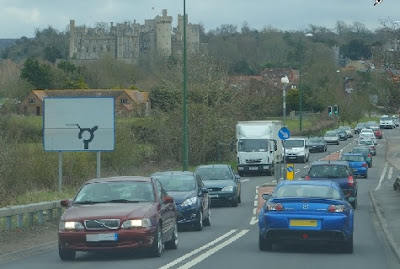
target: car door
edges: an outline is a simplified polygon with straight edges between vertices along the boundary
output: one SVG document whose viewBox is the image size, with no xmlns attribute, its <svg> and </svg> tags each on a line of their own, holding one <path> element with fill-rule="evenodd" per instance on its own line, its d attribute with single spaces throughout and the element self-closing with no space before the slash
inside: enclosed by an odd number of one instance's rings
<svg viewBox="0 0 400 269">
<path fill-rule="evenodd" d="M 229 167 L 230 173 L 232 174 L 232 178 L 237 188 L 236 187 L 237 191 L 237 197 L 240 197 L 241 191 L 241 183 L 239 179 L 240 177 L 234 172 L 232 167 L 230 165 Z"/>
<path fill-rule="evenodd" d="M 205 187 L 204 183 L 198 175 L 196 175 L 197 192 L 198 198 L 200 201 L 202 208 L 204 218 L 205 217 L 207 217 L 209 213 L 209 209 L 210 203 L 209 199 L 208 192 L 202 192 L 202 188 L 203 190 Z"/>
<path fill-rule="evenodd" d="M 156 182 L 158 201 L 159 199 L 160 208 L 159 213 L 160 211 L 160 217 L 163 223 L 162 228 L 163 237 L 164 241 L 169 239 L 172 235 L 175 223 L 176 223 L 177 217 L 176 211 L 176 207 L 174 203 L 168 203 L 164 201 L 164 199 L 167 195 L 167 193 L 163 188 L 161 184 L 158 180 L 155 180 Z"/>
</svg>

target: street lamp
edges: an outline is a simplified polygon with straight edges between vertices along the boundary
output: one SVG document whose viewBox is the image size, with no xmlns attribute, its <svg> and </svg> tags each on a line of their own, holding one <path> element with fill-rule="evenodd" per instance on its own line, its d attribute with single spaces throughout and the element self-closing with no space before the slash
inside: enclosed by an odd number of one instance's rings
<svg viewBox="0 0 400 269">
<path fill-rule="evenodd" d="M 281 78 L 281 82 L 283 85 L 283 127 L 286 127 L 286 88 L 289 83 L 289 80 L 287 76 Z M 285 140 L 283 140 L 283 151 L 284 149 L 283 156 L 284 168 L 283 179 L 286 180 L 287 178 L 286 173 L 286 151 Z"/>
<path fill-rule="evenodd" d="M 300 89 L 300 113 L 299 124 L 300 134 L 302 131 L 302 123 L 303 105 L 303 96 L 302 79 L 302 63 L 303 53 L 302 40 L 302 36 L 300 36 L 300 46 L 301 50 L 300 61 L 300 81 L 299 85 Z M 313 35 L 312 33 L 309 33 L 305 34 L 305 37 L 312 37 Z"/>
<path fill-rule="evenodd" d="M 188 169 L 188 139 L 187 116 L 187 72 L 186 68 L 187 60 L 186 34 L 186 0 L 183 0 L 183 72 L 183 126 L 183 132 L 182 137 L 183 141 L 182 156 L 182 170 L 185 171 Z"/>
</svg>

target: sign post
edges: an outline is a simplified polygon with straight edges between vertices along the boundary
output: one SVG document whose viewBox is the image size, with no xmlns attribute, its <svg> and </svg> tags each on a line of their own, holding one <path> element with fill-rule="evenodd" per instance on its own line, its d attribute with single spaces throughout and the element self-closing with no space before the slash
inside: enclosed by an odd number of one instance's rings
<svg viewBox="0 0 400 269">
<path fill-rule="evenodd" d="M 97 152 L 97 167 L 96 176 L 100 178 L 100 151 L 113 151 L 115 147 L 115 103 L 113 97 L 97 97 L 75 98 L 70 97 L 66 98 L 43 98 L 44 105 L 43 110 L 43 143 L 44 151 L 54 151 L 59 152 L 59 189 L 61 192 L 62 184 L 62 151 L 68 151 L 72 152 L 89 151 Z"/>
<path fill-rule="evenodd" d="M 286 158 L 286 151 L 285 140 L 289 139 L 290 137 L 290 131 L 286 127 L 282 127 L 278 132 L 278 135 L 281 140 L 283 140 L 282 142 L 284 151 L 283 155 L 284 167 L 285 171 L 283 176 L 284 176 L 283 180 L 286 180 L 287 178 Z"/>
<path fill-rule="evenodd" d="M 287 164 L 286 167 L 286 174 L 287 176 L 286 175 L 287 180 L 293 180 L 294 178 L 294 164 Z"/>
</svg>

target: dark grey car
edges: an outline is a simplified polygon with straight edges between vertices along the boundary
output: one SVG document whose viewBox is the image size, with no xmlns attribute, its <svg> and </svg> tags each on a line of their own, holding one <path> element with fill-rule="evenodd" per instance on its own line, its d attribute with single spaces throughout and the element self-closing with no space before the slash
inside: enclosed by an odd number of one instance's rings
<svg viewBox="0 0 400 269">
<path fill-rule="evenodd" d="M 200 176 L 205 185 L 209 192 L 209 196 L 211 199 L 211 204 L 222 203 L 229 204 L 235 207 L 241 202 L 241 187 L 240 176 L 235 173 L 231 165 L 223 164 L 212 164 L 208 165 L 202 165 L 198 166 L 195 170 L 196 175 Z"/>
</svg>

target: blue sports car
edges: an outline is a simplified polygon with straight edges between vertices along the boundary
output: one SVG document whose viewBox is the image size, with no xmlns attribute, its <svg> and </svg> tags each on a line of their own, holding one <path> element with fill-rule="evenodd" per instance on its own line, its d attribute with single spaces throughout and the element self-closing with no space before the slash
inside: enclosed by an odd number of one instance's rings
<svg viewBox="0 0 400 269">
<path fill-rule="evenodd" d="M 338 183 L 331 181 L 320 180 L 316 181 L 283 181 L 278 184 L 271 195 L 265 194 L 263 196 L 266 201 L 259 214 L 259 246 L 260 250 L 272 250 L 272 245 L 279 243 L 304 243 L 315 244 L 319 243 L 328 244 L 332 243 L 342 245 L 342 250 L 347 253 L 353 253 L 354 210 L 343 194 Z"/>
</svg>

